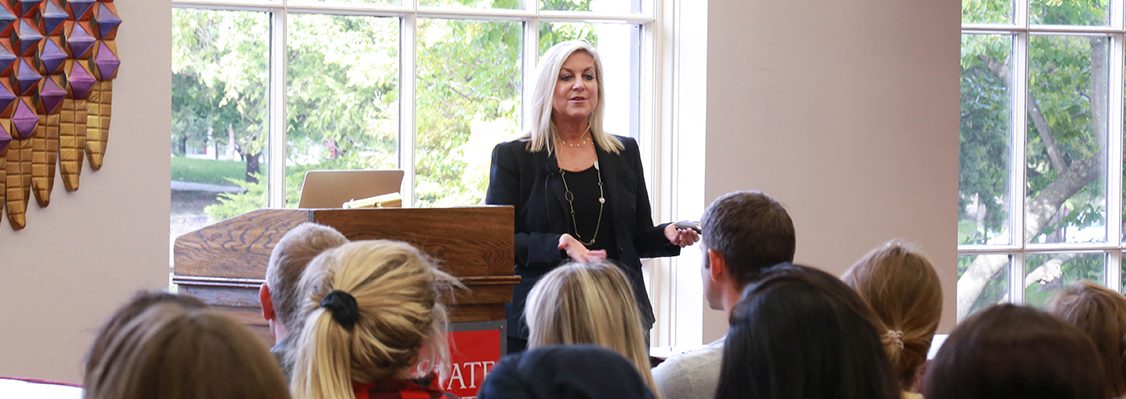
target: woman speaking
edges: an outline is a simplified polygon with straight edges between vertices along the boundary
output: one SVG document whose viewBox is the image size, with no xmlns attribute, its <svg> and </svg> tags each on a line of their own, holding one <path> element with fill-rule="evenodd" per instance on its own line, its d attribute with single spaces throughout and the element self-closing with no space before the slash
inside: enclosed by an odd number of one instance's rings
<svg viewBox="0 0 1126 399">
<path fill-rule="evenodd" d="M 539 278 L 565 261 L 589 262 L 610 259 L 620 267 L 630 281 L 640 309 L 643 327 L 650 330 L 655 320 L 642 277 L 640 258 L 678 255 L 681 247 L 693 244 L 699 237 L 692 229 L 677 229 L 672 223 L 654 226 L 637 143 L 632 138 L 610 135 L 602 129 L 604 99 L 601 62 L 594 48 L 585 41 L 567 41 L 553 46 L 542 57 L 534 90 L 530 132 L 520 139 L 499 144 L 494 148 L 486 203 L 492 205 L 511 205 L 515 207 L 515 271 L 522 279 L 505 310 L 508 327 L 508 353 L 523 351 L 527 343 L 528 332 L 522 316 L 528 293 Z"/>
</svg>

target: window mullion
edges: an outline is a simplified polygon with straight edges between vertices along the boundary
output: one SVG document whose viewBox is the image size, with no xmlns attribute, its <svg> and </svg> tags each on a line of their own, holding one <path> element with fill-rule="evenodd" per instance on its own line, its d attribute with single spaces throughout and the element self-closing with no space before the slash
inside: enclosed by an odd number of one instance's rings
<svg viewBox="0 0 1126 399">
<path fill-rule="evenodd" d="M 1013 67 L 1011 83 L 1012 115 L 1012 158 L 1010 162 L 1011 230 L 1011 239 L 1013 244 L 1018 244 L 1022 251 L 1014 256 L 1010 266 L 1010 302 L 1021 304 L 1023 300 L 1024 255 L 1023 250 L 1026 246 L 1026 239 L 1024 231 L 1026 222 L 1026 206 L 1025 167 L 1027 135 L 1026 100 L 1028 73 L 1027 67 L 1028 33 L 1022 32 L 1013 35 Z M 1027 10 L 1027 2 L 1024 8 L 1017 8 Z"/>
<path fill-rule="evenodd" d="M 1030 0 L 1015 0 L 1013 4 L 1013 23 L 1017 26 L 1026 29 L 1029 27 L 1029 6 Z"/>
<path fill-rule="evenodd" d="M 1123 159 L 1122 153 L 1123 143 L 1123 101 L 1124 59 L 1124 37 L 1120 34 L 1110 36 L 1109 75 L 1109 82 L 1120 82 L 1110 84 L 1108 95 L 1108 108 L 1107 113 L 1109 121 L 1106 153 L 1107 165 L 1106 187 L 1107 203 L 1107 242 L 1121 248 L 1122 244 L 1122 185 Z M 1121 291 L 1121 249 L 1108 253 L 1106 269 L 1106 286 L 1116 291 Z M 1121 23 L 1121 15 L 1117 15 L 1112 20 Z M 1112 3 L 1120 3 L 1120 0 L 1113 0 Z M 1111 14 L 1120 13 L 1115 11 Z"/>
<path fill-rule="evenodd" d="M 1110 26 L 1117 30 L 1122 30 L 1125 22 L 1124 19 L 1123 0 L 1109 0 L 1109 8 Z"/>
<path fill-rule="evenodd" d="M 417 64 L 418 0 L 405 0 L 410 6 L 411 13 L 403 16 L 401 20 L 400 37 L 400 113 L 398 154 L 400 169 L 404 170 L 404 180 L 402 183 L 401 194 L 407 206 L 414 206 L 417 179 L 416 174 L 415 148 L 416 142 L 417 78 Z"/>
<path fill-rule="evenodd" d="M 285 208 L 285 202 L 286 117 L 287 55 L 287 11 L 283 8 L 270 13 L 271 18 L 269 64 L 269 121 L 267 131 L 267 207 L 274 208 Z"/>
<path fill-rule="evenodd" d="M 659 115 L 656 111 L 662 93 L 656 89 L 657 85 L 656 77 L 660 70 L 660 63 L 654 42 L 655 37 L 654 24 L 640 24 L 638 28 L 639 51 L 638 58 L 638 85 L 636 93 L 631 93 L 631 104 L 637 104 L 637 109 L 635 114 L 637 118 L 636 131 L 629 133 L 637 135 L 643 156 L 644 167 L 647 172 L 646 181 L 650 182 L 650 193 L 652 202 L 659 205 L 660 180 L 656 178 L 658 171 L 654 161 L 660 159 L 662 143 L 658 140 L 645 138 L 656 138 L 660 135 L 655 133 L 659 124 Z M 648 136 L 644 132 L 652 132 Z"/>
<path fill-rule="evenodd" d="M 1024 273 L 1026 258 L 1026 253 L 1022 251 L 1011 254 L 1010 269 L 1009 294 L 1009 302 L 1016 304 L 1024 304 L 1024 289 L 1025 291 L 1024 281 L 1025 273 Z"/>
<path fill-rule="evenodd" d="M 531 120 L 534 88 L 538 59 L 538 53 L 540 29 L 540 21 L 538 17 L 538 0 L 527 0 L 525 5 L 537 15 L 525 21 L 523 36 L 521 97 L 522 105 L 521 126 L 523 131 L 529 131 L 535 122 Z"/>
<path fill-rule="evenodd" d="M 1105 274 L 1106 279 L 1105 283 L 1106 287 L 1117 292 L 1122 292 L 1121 281 L 1122 257 L 1122 251 L 1112 251 L 1107 254 Z"/>
</svg>

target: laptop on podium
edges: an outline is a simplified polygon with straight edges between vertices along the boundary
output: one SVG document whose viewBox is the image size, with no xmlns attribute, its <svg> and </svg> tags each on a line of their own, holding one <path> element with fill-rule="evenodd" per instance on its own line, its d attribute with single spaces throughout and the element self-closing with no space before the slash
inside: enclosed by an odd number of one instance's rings
<svg viewBox="0 0 1126 399">
<path fill-rule="evenodd" d="M 298 206 L 300 208 L 341 208 L 345 202 L 399 192 L 404 178 L 404 171 L 400 170 L 309 170 L 305 175 Z"/>
</svg>

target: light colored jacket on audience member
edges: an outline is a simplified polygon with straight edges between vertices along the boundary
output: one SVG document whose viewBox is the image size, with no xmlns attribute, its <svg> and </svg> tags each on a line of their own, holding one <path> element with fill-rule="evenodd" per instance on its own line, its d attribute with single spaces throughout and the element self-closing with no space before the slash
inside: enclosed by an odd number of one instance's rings
<svg viewBox="0 0 1126 399">
<path fill-rule="evenodd" d="M 725 338 L 721 338 L 703 348 L 670 357 L 652 370 L 654 380 L 661 396 L 666 399 L 711 399 L 715 397 L 722 362 L 723 350 Z"/>
</svg>

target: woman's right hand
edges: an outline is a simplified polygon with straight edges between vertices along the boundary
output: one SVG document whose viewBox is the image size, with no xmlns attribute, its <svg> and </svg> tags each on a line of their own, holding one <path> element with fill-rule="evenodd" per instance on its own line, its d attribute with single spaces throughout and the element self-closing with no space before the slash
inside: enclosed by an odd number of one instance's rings
<svg viewBox="0 0 1126 399">
<path fill-rule="evenodd" d="M 559 241 L 558 248 L 564 251 L 572 260 L 580 262 L 596 262 L 606 260 L 607 254 L 605 250 L 589 250 L 579 241 L 569 234 L 561 234 Z"/>
</svg>

